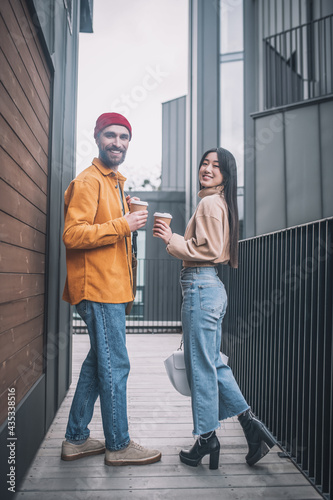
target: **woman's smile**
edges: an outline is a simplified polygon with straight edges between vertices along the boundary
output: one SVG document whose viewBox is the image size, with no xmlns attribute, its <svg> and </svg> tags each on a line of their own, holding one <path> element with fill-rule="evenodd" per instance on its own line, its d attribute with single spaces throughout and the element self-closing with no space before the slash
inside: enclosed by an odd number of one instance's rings
<svg viewBox="0 0 333 500">
<path fill-rule="evenodd" d="M 223 180 L 223 177 L 221 172 L 219 166 L 218 156 L 216 152 L 210 152 L 205 158 L 200 168 L 199 173 L 199 181 L 203 188 L 210 187 L 214 187 L 222 184 Z"/>
</svg>

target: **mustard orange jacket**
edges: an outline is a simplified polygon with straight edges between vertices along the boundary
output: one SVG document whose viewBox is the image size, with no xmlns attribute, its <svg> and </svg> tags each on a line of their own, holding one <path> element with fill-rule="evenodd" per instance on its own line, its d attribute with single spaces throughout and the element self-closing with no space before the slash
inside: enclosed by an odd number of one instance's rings
<svg viewBox="0 0 333 500">
<path fill-rule="evenodd" d="M 85 299 L 96 302 L 111 303 L 125 303 L 133 300 L 132 285 L 131 250 L 131 232 L 126 219 L 123 215 L 120 197 L 120 192 L 124 192 L 124 183 L 126 179 L 119 172 L 116 174 L 104 165 L 101 160 L 94 158 L 92 165 L 77 176 L 70 184 L 64 195 L 65 203 L 64 209 L 65 217 L 63 239 L 66 249 L 67 276 L 63 296 L 64 300 L 74 305 Z M 123 196 L 125 212 L 128 212 L 127 204 Z M 121 190 L 115 186 L 119 183 Z"/>
</svg>

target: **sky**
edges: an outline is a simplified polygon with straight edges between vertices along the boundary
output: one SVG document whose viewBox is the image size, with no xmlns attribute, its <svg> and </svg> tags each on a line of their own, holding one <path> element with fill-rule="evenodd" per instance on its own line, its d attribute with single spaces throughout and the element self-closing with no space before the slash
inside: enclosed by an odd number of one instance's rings
<svg viewBox="0 0 333 500">
<path fill-rule="evenodd" d="M 119 169 L 128 179 L 127 188 L 139 189 L 144 179 L 150 178 L 153 185 L 158 186 L 160 173 L 162 150 L 162 103 L 187 94 L 188 80 L 187 72 L 188 52 L 188 0 L 94 0 L 93 24 L 94 34 L 81 33 L 79 41 L 79 65 L 77 131 L 77 174 L 90 165 L 93 158 L 99 154 L 93 136 L 93 130 L 98 116 L 103 113 L 113 111 L 123 114 L 131 123 L 133 134 L 124 164 Z"/>
</svg>

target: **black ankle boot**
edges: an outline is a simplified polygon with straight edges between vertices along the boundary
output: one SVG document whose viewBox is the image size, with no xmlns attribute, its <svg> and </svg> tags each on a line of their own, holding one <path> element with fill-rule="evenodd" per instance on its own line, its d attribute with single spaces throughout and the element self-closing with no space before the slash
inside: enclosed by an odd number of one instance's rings
<svg viewBox="0 0 333 500">
<path fill-rule="evenodd" d="M 248 443 L 249 451 L 246 457 L 247 464 L 251 466 L 258 462 L 262 458 L 263 458 L 276 443 L 276 441 L 272 435 L 261 421 L 257 419 L 249 409 L 241 415 L 238 418 L 243 430 Z"/>
<path fill-rule="evenodd" d="M 210 454 L 210 458 L 209 469 L 218 469 L 219 464 L 220 444 L 215 432 L 214 430 L 213 432 L 202 435 L 197 439 L 195 443 L 190 450 L 181 450 L 180 454 L 179 454 L 181 462 L 194 467 L 201 463 L 202 458 L 206 455 Z"/>
</svg>

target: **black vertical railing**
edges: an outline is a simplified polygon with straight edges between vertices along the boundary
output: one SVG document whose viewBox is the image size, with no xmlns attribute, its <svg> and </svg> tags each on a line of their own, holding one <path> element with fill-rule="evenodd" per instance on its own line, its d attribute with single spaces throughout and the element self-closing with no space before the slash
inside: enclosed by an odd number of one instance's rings
<svg viewBox="0 0 333 500">
<path fill-rule="evenodd" d="M 221 277 L 227 288 L 229 306 L 223 325 L 223 350 L 229 357 L 235 376 L 249 403 L 278 439 L 280 445 L 299 468 L 327 499 L 332 498 L 333 462 L 333 342 L 332 323 L 333 305 L 332 301 L 333 273 L 332 263 L 333 245 L 332 240 L 333 218 L 242 241 L 240 245 L 240 265 L 236 271 L 223 266 Z"/>
<path fill-rule="evenodd" d="M 166 259 L 138 259 L 138 280 L 137 293 L 132 310 L 126 322 L 128 332 L 133 331 L 140 332 L 177 331 L 181 331 L 181 291 L 179 283 L 179 279 L 181 267 L 181 261 L 175 259 L 170 258 Z"/>
<path fill-rule="evenodd" d="M 333 20 L 333 15 L 330 15 L 268 37 L 264 39 L 264 73 L 265 105 L 266 109 L 295 103 L 312 98 L 328 96 L 333 93 L 333 62 L 332 58 Z"/>
</svg>

